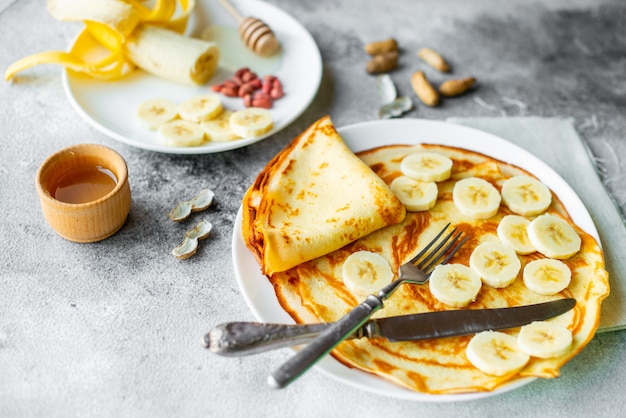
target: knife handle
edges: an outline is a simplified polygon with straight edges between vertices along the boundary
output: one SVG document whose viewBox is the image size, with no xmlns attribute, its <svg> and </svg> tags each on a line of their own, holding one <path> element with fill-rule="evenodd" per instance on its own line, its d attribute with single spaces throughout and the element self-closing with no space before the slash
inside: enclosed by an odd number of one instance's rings
<svg viewBox="0 0 626 418">
<path fill-rule="evenodd" d="M 317 337 L 276 370 L 273 374 L 268 377 L 268 382 L 270 386 L 277 388 L 282 388 L 286 386 L 305 372 L 314 364 L 341 342 L 349 336 L 361 326 L 379 309 L 383 306 L 382 300 L 373 295 L 369 295 L 365 301 L 353 309 L 346 315 L 338 321 L 331 325 Z"/>
<path fill-rule="evenodd" d="M 219 355 L 231 357 L 249 355 L 280 348 L 306 343 L 314 338 L 331 325 L 325 323 L 300 325 L 274 324 L 247 322 L 231 322 L 218 325 L 206 334 L 204 338 L 205 346 L 212 352 Z"/>
</svg>

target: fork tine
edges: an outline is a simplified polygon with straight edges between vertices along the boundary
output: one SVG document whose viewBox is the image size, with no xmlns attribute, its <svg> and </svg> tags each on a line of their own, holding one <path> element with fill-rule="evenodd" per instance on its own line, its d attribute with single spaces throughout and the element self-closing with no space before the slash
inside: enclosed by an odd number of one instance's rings
<svg viewBox="0 0 626 418">
<path fill-rule="evenodd" d="M 433 260 L 426 266 L 421 269 L 429 275 L 434 267 L 440 264 L 446 264 L 458 251 L 465 243 L 469 238 L 468 234 L 460 242 L 459 239 L 462 235 L 462 231 L 459 231 L 453 238 L 446 246 L 437 256 L 437 258 Z"/>
<path fill-rule="evenodd" d="M 431 251 L 417 264 L 413 263 L 417 268 L 421 269 L 435 256 L 440 253 L 440 251 L 448 241 L 454 234 L 458 228 L 454 228 L 451 232 L 446 235 L 440 243 Z M 428 248 L 436 241 L 438 237 L 441 233 L 426 247 Z M 442 232 L 448 227 L 447 225 Z"/>
<path fill-rule="evenodd" d="M 458 251 L 469 239 L 471 237 L 467 234 L 461 241 L 457 243 L 455 247 L 450 251 L 446 257 L 441 263 L 442 264 L 446 264 Z"/>
<path fill-rule="evenodd" d="M 448 250 L 454 246 L 454 245 L 459 239 L 463 232 L 459 232 L 451 238 L 451 241 L 449 237 L 453 234 L 449 234 L 445 241 L 440 244 L 437 249 L 430 254 L 428 258 L 418 265 L 418 268 L 426 273 L 428 271 L 436 265 L 440 264 L 440 260 L 445 256 Z"/>
<path fill-rule="evenodd" d="M 416 265 L 420 270 L 425 270 L 427 265 L 430 265 L 438 259 L 436 258 L 431 262 L 434 257 L 438 257 L 446 251 L 450 246 L 443 248 L 446 244 L 454 234 L 456 231 L 456 227 L 447 235 L 444 238 L 428 255 Z M 454 241 L 459 238 L 453 238 Z M 444 248 L 443 251 L 440 250 Z M 430 263 L 431 264 L 425 264 Z"/>
<path fill-rule="evenodd" d="M 413 257 L 410 261 L 410 263 L 413 264 L 417 262 L 437 241 L 444 233 L 448 228 L 451 224 L 449 223 L 444 226 L 444 227 L 415 257 Z M 448 239 L 450 237 L 445 237 L 444 241 Z"/>
</svg>

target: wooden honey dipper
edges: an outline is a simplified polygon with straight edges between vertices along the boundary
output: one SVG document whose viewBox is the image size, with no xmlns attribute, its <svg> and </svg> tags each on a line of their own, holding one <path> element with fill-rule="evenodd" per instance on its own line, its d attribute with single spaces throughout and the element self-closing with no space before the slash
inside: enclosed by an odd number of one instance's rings
<svg viewBox="0 0 626 418">
<path fill-rule="evenodd" d="M 221 3 L 228 11 L 238 21 L 239 25 L 238 30 L 242 40 L 249 49 L 257 54 L 264 56 L 268 56 L 274 53 L 279 48 L 279 43 L 274 33 L 270 27 L 261 20 L 253 17 L 242 17 L 232 5 L 226 0 L 220 0 Z"/>
</svg>

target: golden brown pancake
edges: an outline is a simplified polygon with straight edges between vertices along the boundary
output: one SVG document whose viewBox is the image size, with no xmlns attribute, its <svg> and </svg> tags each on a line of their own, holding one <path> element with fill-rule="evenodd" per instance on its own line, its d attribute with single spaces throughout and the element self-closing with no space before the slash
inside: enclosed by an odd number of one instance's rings
<svg viewBox="0 0 626 418">
<path fill-rule="evenodd" d="M 571 284 L 555 296 L 542 296 L 531 291 L 524 285 L 521 272 L 528 262 L 545 257 L 538 252 L 519 256 L 523 269 L 513 283 L 506 288 L 498 289 L 483 285 L 476 299 L 466 309 L 491 308 L 531 304 L 567 297 L 576 298 L 577 304 L 574 309 L 551 320 L 570 329 L 573 334 L 573 343 L 569 352 L 559 357 L 548 359 L 533 358 L 521 371 L 500 377 L 488 375 L 475 368 L 466 358 L 465 349 L 472 336 L 453 337 L 413 342 L 389 342 L 383 338 L 352 340 L 341 343 L 331 354 L 345 365 L 374 374 L 412 390 L 432 394 L 444 394 L 494 390 L 504 384 L 526 377 L 552 378 L 559 375 L 559 369 L 579 352 L 592 338 L 599 323 L 601 302 L 609 293 L 608 274 L 605 270 L 601 248 L 592 236 L 574 226 L 583 241 L 580 251 L 564 261 L 572 272 Z M 381 147 L 356 154 L 387 184 L 400 175 L 400 162 L 407 154 L 420 150 L 434 151 L 449 156 L 453 161 L 452 175 L 449 180 L 438 183 L 439 193 L 436 205 L 427 212 L 408 213 L 403 221 L 376 231 L 330 253 L 274 275 L 270 279 L 281 306 L 299 323 L 328 322 L 338 320 L 361 301 L 344 286 L 341 274 L 343 261 L 355 251 L 368 250 L 383 255 L 395 271 L 419 251 L 448 222 L 470 235 L 471 239 L 450 262 L 468 265 L 470 254 L 479 243 L 497 239 L 496 230 L 499 220 L 510 212 L 503 203 L 495 217 L 484 220 L 476 220 L 463 216 L 456 208 L 452 200 L 452 191 L 455 181 L 472 175 L 487 180 L 499 190 L 506 179 L 519 174 L 533 175 L 524 170 L 476 152 L 444 146 L 423 144 L 414 146 L 401 145 Z M 427 285 L 403 284 L 374 317 L 380 317 L 452 309 L 433 298 Z M 548 212 L 560 215 L 574 225 L 564 206 L 554 194 Z M 515 336 L 518 332 L 517 328 L 503 331 Z"/>
<path fill-rule="evenodd" d="M 336 250 L 383 227 L 401 222 L 405 216 L 405 208 L 382 179 L 350 151 L 336 131 L 329 117 L 324 117 L 312 125 L 270 161 L 244 196 L 242 221 L 244 242 L 252 251 L 261 266 L 262 272 L 269 276 Z"/>
</svg>

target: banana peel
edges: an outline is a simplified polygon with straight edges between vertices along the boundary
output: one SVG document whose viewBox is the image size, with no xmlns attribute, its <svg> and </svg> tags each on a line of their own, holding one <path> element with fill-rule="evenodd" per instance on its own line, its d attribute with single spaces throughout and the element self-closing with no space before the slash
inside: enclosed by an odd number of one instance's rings
<svg viewBox="0 0 626 418">
<path fill-rule="evenodd" d="M 195 7 L 196 0 L 155 0 L 153 7 L 148 7 L 140 0 L 89 0 L 49 0 L 47 6 L 48 11 L 55 19 L 63 21 L 83 21 L 85 25 L 69 52 L 61 51 L 50 51 L 38 53 L 21 59 L 9 66 L 4 74 L 5 80 L 10 81 L 17 73 L 37 65 L 46 64 L 59 64 L 70 70 L 103 80 L 116 80 L 124 77 L 135 69 L 136 65 L 126 54 L 125 43 L 141 25 L 152 25 L 179 33 L 184 33 L 188 17 Z M 106 57 L 95 60 L 88 55 L 95 42 L 107 50 Z"/>
</svg>

